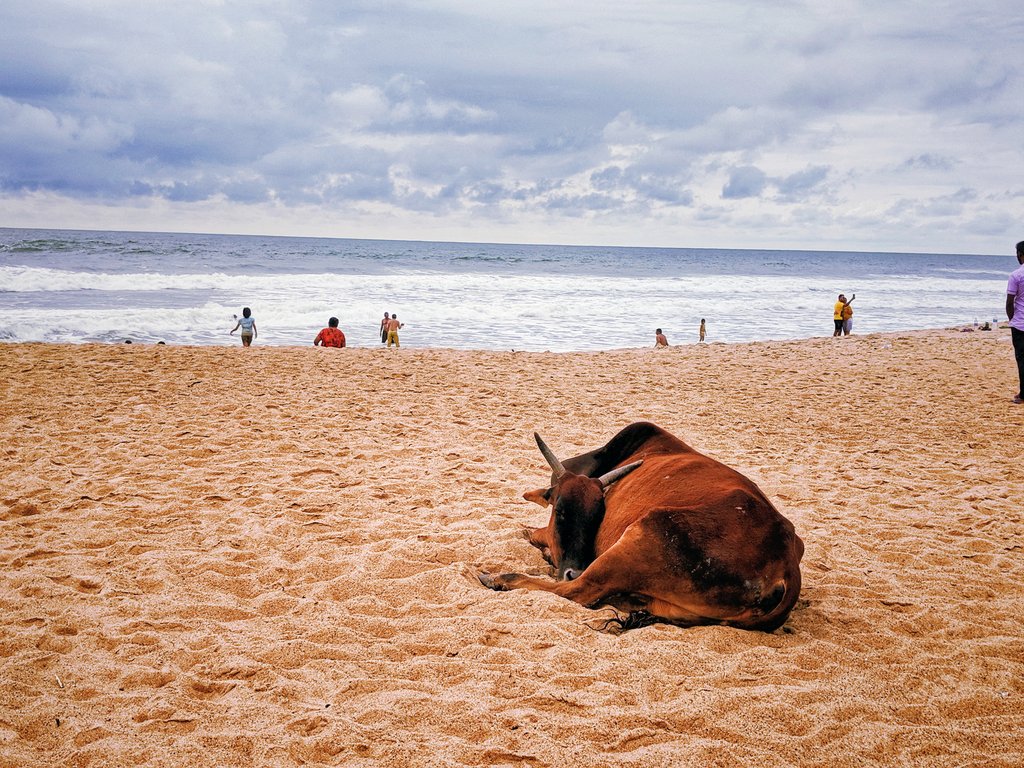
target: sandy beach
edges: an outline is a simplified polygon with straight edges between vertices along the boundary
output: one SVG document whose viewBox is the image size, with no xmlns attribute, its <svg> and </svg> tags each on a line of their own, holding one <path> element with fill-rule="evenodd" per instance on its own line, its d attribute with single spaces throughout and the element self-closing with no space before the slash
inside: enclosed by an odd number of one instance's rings
<svg viewBox="0 0 1024 768">
<path fill-rule="evenodd" d="M 990 332 L 944 331 L 578 354 L 349 349 L 1 344 L 0 370 L 0 766 L 750 766 L 1019 766 L 1024 764 L 1024 408 L 1010 403 L 1016 383 L 1008 330 Z M 479 585 L 477 571 L 550 572 L 519 530 L 546 523 L 548 513 L 520 498 L 550 475 L 531 437 L 536 429 L 561 456 L 595 448 L 631 421 L 653 421 L 753 479 L 794 524 L 805 543 L 802 598 L 784 628 L 770 634 L 719 627 L 652 626 L 617 635 L 594 630 L 596 612 L 543 592 L 492 592 Z"/>
</svg>

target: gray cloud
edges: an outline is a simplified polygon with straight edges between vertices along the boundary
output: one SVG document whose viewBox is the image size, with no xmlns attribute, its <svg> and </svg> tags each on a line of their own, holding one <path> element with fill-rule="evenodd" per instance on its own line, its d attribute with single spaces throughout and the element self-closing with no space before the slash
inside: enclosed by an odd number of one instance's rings
<svg viewBox="0 0 1024 768">
<path fill-rule="evenodd" d="M 902 163 L 901 168 L 908 169 L 920 169 L 942 171 L 948 171 L 952 170 L 956 163 L 952 158 L 930 153 L 923 153 L 907 159 Z"/>
<path fill-rule="evenodd" d="M 742 166 L 730 170 L 729 178 L 722 190 L 722 197 L 726 199 L 739 199 L 760 196 L 767 186 L 768 178 L 764 172 L 753 166 Z"/>
<path fill-rule="evenodd" d="M 773 181 L 780 195 L 789 200 L 797 200 L 802 199 L 815 190 L 824 182 L 828 175 L 830 169 L 825 166 L 813 166 Z"/>
</svg>

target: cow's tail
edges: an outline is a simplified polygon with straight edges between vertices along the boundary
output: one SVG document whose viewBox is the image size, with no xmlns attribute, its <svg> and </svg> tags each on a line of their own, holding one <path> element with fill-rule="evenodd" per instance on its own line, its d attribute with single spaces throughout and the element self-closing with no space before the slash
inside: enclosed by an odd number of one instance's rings
<svg viewBox="0 0 1024 768">
<path fill-rule="evenodd" d="M 624 615 L 613 609 L 613 617 L 600 619 L 598 623 L 586 625 L 598 631 L 614 634 L 620 634 L 626 631 L 644 627 L 659 623 L 671 623 L 660 617 L 655 616 L 644 610 L 637 610 Z"/>
</svg>

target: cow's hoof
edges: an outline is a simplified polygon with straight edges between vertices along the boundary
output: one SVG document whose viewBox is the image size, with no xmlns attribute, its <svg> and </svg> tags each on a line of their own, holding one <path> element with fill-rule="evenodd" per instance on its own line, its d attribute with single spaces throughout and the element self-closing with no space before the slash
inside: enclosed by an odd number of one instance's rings
<svg viewBox="0 0 1024 768">
<path fill-rule="evenodd" d="M 494 590 L 503 591 L 507 588 L 499 581 L 497 576 L 487 573 L 482 572 L 477 575 L 479 580 L 484 586 Z"/>
</svg>

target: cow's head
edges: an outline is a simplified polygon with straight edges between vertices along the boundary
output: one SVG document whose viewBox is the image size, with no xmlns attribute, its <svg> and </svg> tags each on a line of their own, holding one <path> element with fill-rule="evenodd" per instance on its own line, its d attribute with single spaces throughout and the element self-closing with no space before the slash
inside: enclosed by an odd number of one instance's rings
<svg viewBox="0 0 1024 768">
<path fill-rule="evenodd" d="M 575 474 L 565 468 L 536 432 L 535 440 L 553 472 L 553 483 L 551 487 L 525 493 L 524 498 L 544 506 L 552 505 L 552 514 L 549 522 L 550 558 L 558 572 L 558 579 L 572 580 L 579 576 L 595 558 L 595 540 L 605 512 L 604 493 L 610 485 L 641 465 L 642 460 L 625 465 L 596 478 Z"/>
</svg>

